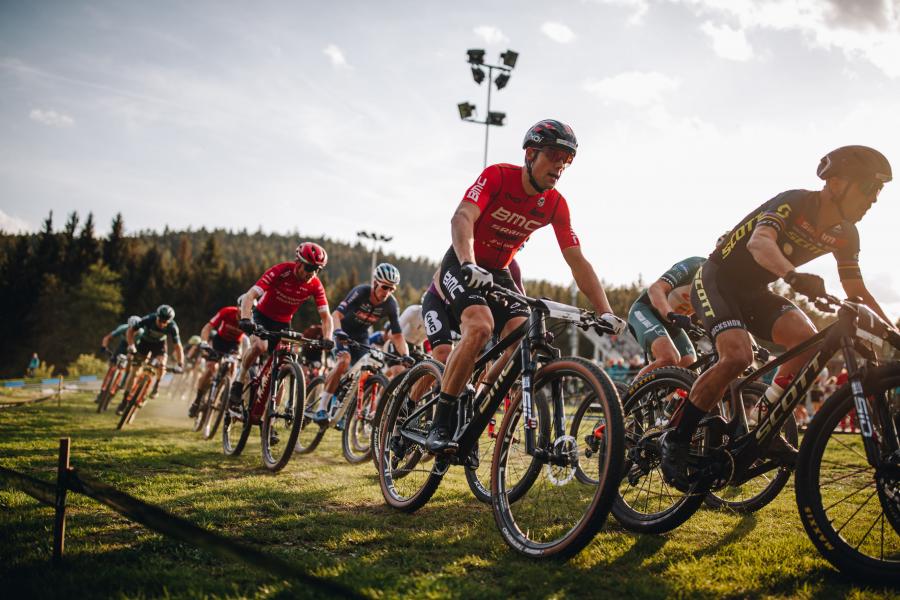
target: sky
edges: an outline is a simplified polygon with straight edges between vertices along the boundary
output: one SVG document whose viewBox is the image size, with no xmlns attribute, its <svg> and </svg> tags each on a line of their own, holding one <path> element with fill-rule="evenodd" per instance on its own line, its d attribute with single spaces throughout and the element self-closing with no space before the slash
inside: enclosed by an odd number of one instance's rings
<svg viewBox="0 0 900 600">
<path fill-rule="evenodd" d="M 483 169 L 484 127 L 461 122 L 455 104 L 468 100 L 485 116 L 487 84 L 475 85 L 466 62 L 467 48 L 485 48 L 489 63 L 509 48 L 521 53 L 508 85 L 492 92 L 492 110 L 507 113 L 506 126 L 491 128 L 488 162 L 523 162 L 523 133 L 536 121 L 550 117 L 570 123 L 579 138 L 579 155 L 556 186 L 567 199 L 586 255 L 602 278 L 614 284 L 653 280 L 682 257 L 709 254 L 717 237 L 757 206 L 785 189 L 819 189 L 815 168 L 826 151 L 847 144 L 869 144 L 900 165 L 900 0 L 585 0 L 474 2 L 404 1 L 104 2 L 0 0 L 0 230 L 35 231 L 51 208 L 59 225 L 70 211 L 92 212 L 102 233 L 115 213 L 123 212 L 127 228 L 244 228 L 355 241 L 359 229 L 393 236 L 389 251 L 439 260 L 450 244 L 449 219 L 463 194 Z M 900 223 L 900 191 L 893 182 L 860 225 L 862 270 L 870 288 L 895 319 L 900 313 L 900 284 L 893 226 Z M 534 235 L 519 257 L 526 277 L 567 284 L 572 280 L 549 227 Z M 831 291 L 840 291 L 833 259 L 823 256 L 805 269 L 824 275 Z"/>
</svg>

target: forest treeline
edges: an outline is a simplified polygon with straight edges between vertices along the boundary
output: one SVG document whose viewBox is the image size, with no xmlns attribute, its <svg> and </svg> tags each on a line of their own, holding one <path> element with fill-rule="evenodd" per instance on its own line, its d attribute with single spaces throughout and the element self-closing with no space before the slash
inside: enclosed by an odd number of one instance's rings
<svg viewBox="0 0 900 600">
<path fill-rule="evenodd" d="M 332 308 L 356 285 L 368 281 L 371 255 L 366 246 L 291 234 L 199 229 L 127 232 L 121 213 L 113 219 L 108 236 L 97 236 L 93 216 L 71 213 L 59 228 L 51 211 L 38 233 L 11 235 L 0 233 L 0 340 L 0 378 L 21 376 L 32 352 L 38 352 L 42 360 L 64 371 L 80 354 L 98 352 L 101 337 L 132 314 L 144 315 L 165 302 L 176 308 L 176 319 L 184 338 L 198 332 L 202 326 L 220 307 L 235 303 L 237 296 L 250 287 L 269 266 L 293 259 L 295 247 L 302 238 L 324 245 L 329 255 L 328 267 L 321 274 Z M 378 259 L 396 264 L 403 278 L 397 294 L 401 307 L 418 302 L 437 266 L 436 261 L 385 254 Z M 624 315 L 641 288 L 640 281 L 630 285 L 606 288 L 615 313 Z M 571 293 L 565 286 L 526 280 L 528 294 L 571 302 Z M 295 327 L 317 319 L 313 303 L 305 303 L 295 317 Z M 586 298 L 579 294 L 578 305 L 587 306 Z"/>
</svg>

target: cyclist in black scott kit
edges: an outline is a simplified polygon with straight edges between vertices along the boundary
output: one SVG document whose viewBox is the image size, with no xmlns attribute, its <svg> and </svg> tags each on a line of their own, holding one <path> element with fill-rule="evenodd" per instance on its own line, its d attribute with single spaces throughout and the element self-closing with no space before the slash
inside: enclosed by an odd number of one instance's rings
<svg viewBox="0 0 900 600">
<path fill-rule="evenodd" d="M 700 420 L 716 405 L 728 386 L 753 360 L 749 333 L 790 349 L 813 336 L 817 332 L 810 320 L 790 301 L 769 291 L 767 285 L 781 278 L 797 292 L 810 298 L 818 298 L 826 293 L 823 279 L 817 275 L 797 272 L 795 268 L 823 254 L 834 254 L 843 288 L 849 297 L 856 297 L 890 322 L 864 283 L 858 261 L 860 246 L 856 225 L 876 200 L 884 184 L 892 179 L 890 164 L 880 152 L 866 146 L 845 146 L 828 153 L 819 163 L 817 175 L 826 182 L 821 191 L 793 190 L 781 193 L 752 212 L 738 224 L 698 271 L 693 282 L 692 305 L 715 342 L 718 358 L 716 364 L 697 379 L 687 400 L 672 418 L 673 428 L 660 438 L 663 473 L 671 483 L 684 483 L 684 467 L 691 438 Z M 790 463 L 797 451 L 781 438 L 775 438 L 769 453 Z M 787 382 L 808 358 L 806 354 L 783 364 L 775 380 Z"/>
</svg>

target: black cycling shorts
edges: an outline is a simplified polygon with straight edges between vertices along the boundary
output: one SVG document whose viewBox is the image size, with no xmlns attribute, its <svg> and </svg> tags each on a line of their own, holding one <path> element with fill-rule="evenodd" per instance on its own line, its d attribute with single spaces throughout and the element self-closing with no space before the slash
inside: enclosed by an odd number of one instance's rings
<svg viewBox="0 0 900 600">
<path fill-rule="evenodd" d="M 226 341 L 217 335 L 213 335 L 211 339 L 211 346 L 213 350 L 221 354 L 235 354 L 238 352 L 239 342 L 235 341 Z"/>
<path fill-rule="evenodd" d="M 457 322 L 461 323 L 461 316 L 464 310 L 470 306 L 479 305 L 488 306 L 493 316 L 495 323 L 495 331 L 502 331 L 503 326 L 511 319 L 515 317 L 527 317 L 530 311 L 527 305 L 511 299 L 505 305 L 487 298 L 483 290 L 474 290 L 466 287 L 461 271 L 461 266 L 452 246 L 444 256 L 440 267 L 439 280 L 442 293 L 450 302 L 451 312 Z M 509 270 L 505 269 L 487 269 L 492 274 L 494 283 L 514 291 L 518 289 L 514 282 Z"/>
<path fill-rule="evenodd" d="M 453 343 L 460 338 L 458 322 L 451 313 L 450 308 L 447 304 L 436 292 L 426 291 L 422 298 L 421 304 L 422 308 L 422 316 L 425 324 L 427 339 L 433 349 L 441 345 Z"/>
<path fill-rule="evenodd" d="M 711 261 L 706 261 L 698 270 L 692 283 L 691 302 L 696 314 L 701 320 L 707 331 L 713 339 L 723 331 L 737 328 L 746 330 L 760 339 L 772 341 L 772 329 L 776 321 L 784 314 L 792 310 L 799 310 L 797 306 L 785 298 L 773 293 L 765 286 L 743 287 L 738 283 L 723 281 L 719 276 L 719 265 Z"/>
<path fill-rule="evenodd" d="M 137 354 L 145 356 L 149 353 L 151 358 L 153 358 L 166 355 L 166 340 L 151 340 L 143 337 L 136 345 Z"/>
<path fill-rule="evenodd" d="M 291 322 L 282 322 L 273 320 L 262 313 L 254 306 L 252 313 L 252 319 L 255 324 L 260 326 L 265 329 L 272 332 L 279 331 L 289 328 Z M 268 340 L 268 350 L 271 354 L 278 342 L 278 340 Z"/>
</svg>

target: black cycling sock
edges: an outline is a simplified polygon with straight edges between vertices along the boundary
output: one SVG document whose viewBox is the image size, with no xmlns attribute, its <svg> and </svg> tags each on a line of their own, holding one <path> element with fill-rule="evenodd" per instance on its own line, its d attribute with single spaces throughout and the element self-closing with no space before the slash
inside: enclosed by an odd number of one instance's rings
<svg viewBox="0 0 900 600">
<path fill-rule="evenodd" d="M 441 391 L 440 397 L 435 407 L 434 419 L 433 421 L 434 425 L 449 426 L 450 419 L 456 407 L 458 400 L 456 396 Z"/>
<path fill-rule="evenodd" d="M 195 401 L 195 404 L 199 404 L 201 400 L 204 393 L 204 391 L 202 391 L 198 390 L 197 393 Z"/>
<path fill-rule="evenodd" d="M 674 431 L 670 434 L 670 439 L 683 442 L 689 442 L 700 421 L 707 413 L 694 405 L 686 398 L 681 407 L 680 414 L 675 417 L 672 421 L 677 421 Z"/>
</svg>

